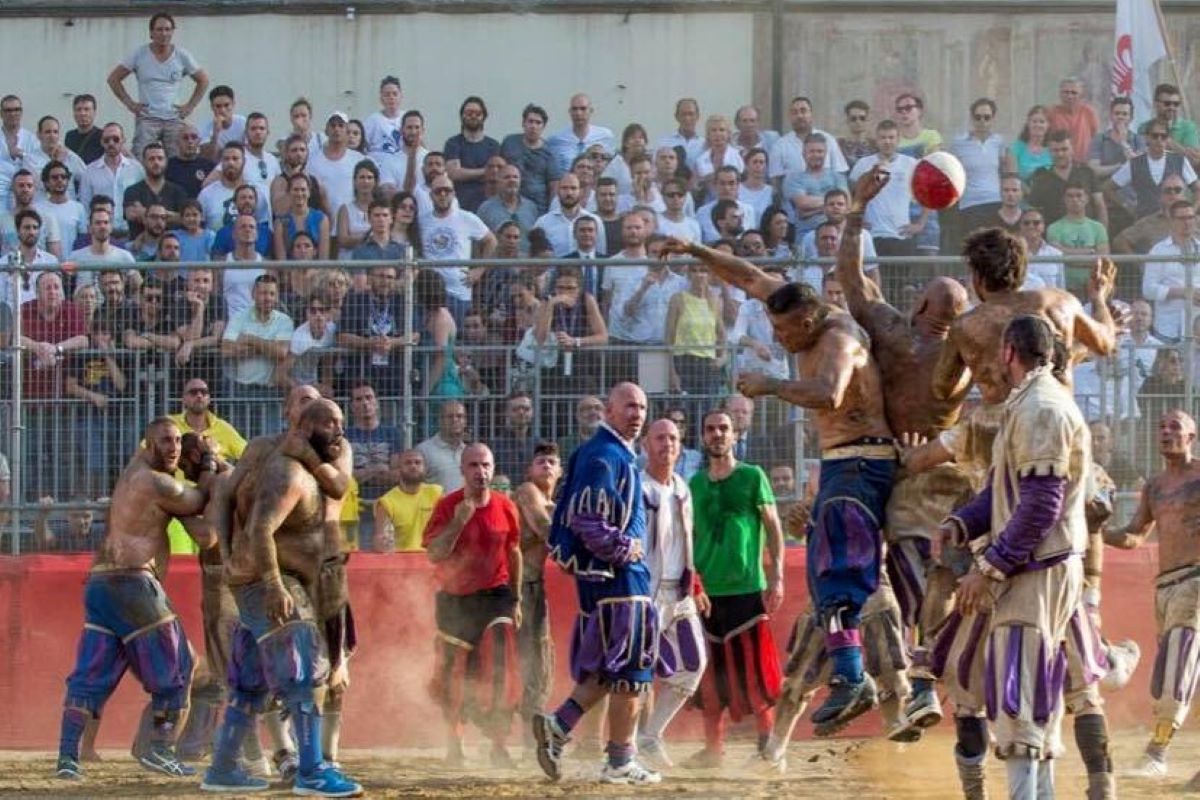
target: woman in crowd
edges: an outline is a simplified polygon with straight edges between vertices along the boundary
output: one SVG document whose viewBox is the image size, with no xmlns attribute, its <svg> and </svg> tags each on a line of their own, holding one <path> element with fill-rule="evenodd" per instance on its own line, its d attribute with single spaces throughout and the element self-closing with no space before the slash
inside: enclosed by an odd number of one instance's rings
<svg viewBox="0 0 1200 800">
<path fill-rule="evenodd" d="M 715 199 L 715 194 L 711 186 L 711 180 L 716 171 L 724 166 L 734 166 L 740 174 L 745 171 L 745 165 L 737 149 L 731 145 L 731 125 L 727 117 L 718 114 L 709 116 L 705 124 L 705 148 L 695 159 L 691 165 L 697 184 L 705 187 L 707 200 Z"/>
<path fill-rule="evenodd" d="M 367 151 L 366 146 L 366 136 L 363 123 L 357 119 L 351 119 L 347 125 L 347 148 L 361 154 L 366 155 Z"/>
<path fill-rule="evenodd" d="M 768 254 L 773 257 L 790 257 L 794 254 L 795 242 L 795 229 L 788 217 L 787 213 L 781 206 L 773 205 L 764 210 L 760 219 L 760 228 Z"/>
<path fill-rule="evenodd" d="M 775 200 L 774 188 L 768 178 L 768 154 L 762 148 L 751 148 L 743 157 L 745 167 L 738 193 L 738 199 L 752 206 L 757 217 L 761 220 L 766 210 L 772 206 Z"/>
<path fill-rule="evenodd" d="M 1027 114 L 1026 120 L 1018 139 L 1010 144 L 1010 151 L 1019 177 L 1027 183 L 1034 172 L 1038 169 L 1052 164 L 1052 158 L 1045 144 L 1046 135 L 1049 131 L 1049 122 L 1046 108 L 1041 105 L 1034 105 Z"/>
<path fill-rule="evenodd" d="M 455 345 L 457 337 L 457 326 L 448 308 L 445 286 L 442 278 L 434 269 L 418 269 L 413 289 L 416 302 L 413 330 L 421 332 L 421 343 L 428 342 L 430 348 L 426 357 L 424 390 L 426 395 L 432 398 L 459 397 L 467 393 L 461 380 L 455 355 Z"/>
<path fill-rule="evenodd" d="M 364 158 L 357 163 L 353 171 L 354 198 L 352 202 L 343 205 L 337 211 L 336 235 L 339 261 L 347 261 L 351 259 L 353 249 L 364 242 L 370 230 L 368 215 L 369 204 L 375 198 L 379 183 L 379 170 L 374 161 Z"/>
<path fill-rule="evenodd" d="M 672 349 L 670 387 L 673 392 L 682 392 L 702 398 L 711 398 L 719 393 L 723 382 L 722 370 L 725 360 L 723 349 L 725 334 L 721 302 L 710 290 L 709 268 L 703 264 L 695 264 L 687 267 L 688 287 L 672 296 L 668 306 L 665 341 Z"/>
<path fill-rule="evenodd" d="M 610 160 L 601 177 L 613 177 L 617 182 L 617 190 L 619 195 L 627 195 L 632 193 L 633 182 L 629 164 L 632 158 L 645 153 L 648 142 L 648 135 L 644 127 L 638 123 L 632 123 L 626 126 L 622 134 L 620 152 Z"/>
<path fill-rule="evenodd" d="M 559 356 L 554 367 L 543 368 L 543 392 L 550 395 L 569 394 L 576 395 L 583 391 L 597 391 L 599 387 L 599 361 L 594 352 L 587 350 L 602 347 L 608 343 L 608 331 L 596 299 L 582 288 L 582 273 L 578 267 L 559 267 L 555 272 L 552 295 L 540 306 L 534 328 L 533 338 L 539 346 L 557 348 Z"/>
<path fill-rule="evenodd" d="M 423 256 L 422 242 L 418 218 L 418 202 L 412 193 L 402 190 L 395 193 L 389 201 L 393 217 L 393 223 L 391 236 L 392 240 L 411 248 L 413 256 L 419 258 Z"/>
<path fill-rule="evenodd" d="M 298 234 L 305 233 L 316 246 L 315 259 L 328 260 L 330 255 L 330 223 L 326 213 L 310 206 L 310 188 L 308 176 L 302 173 L 297 173 L 290 176 L 287 181 L 290 205 L 284 213 L 277 216 L 274 225 L 274 256 L 276 260 L 284 260 L 290 257 L 293 242 Z"/>
<path fill-rule="evenodd" d="M 312 289 L 328 300 L 330 320 L 334 322 L 339 322 L 346 298 L 350 291 L 351 281 L 349 274 L 343 269 L 337 268 L 319 270 Z"/>
</svg>

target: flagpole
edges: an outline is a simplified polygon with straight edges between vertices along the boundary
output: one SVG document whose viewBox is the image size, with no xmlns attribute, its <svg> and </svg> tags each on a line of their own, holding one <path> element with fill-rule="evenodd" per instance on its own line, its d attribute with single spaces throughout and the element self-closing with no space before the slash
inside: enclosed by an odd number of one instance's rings
<svg viewBox="0 0 1200 800">
<path fill-rule="evenodd" d="M 1186 90 L 1174 55 L 1172 42 L 1167 33 L 1167 29 L 1159 0 L 1145 0 L 1151 3 L 1154 9 L 1161 36 L 1174 79 L 1175 86 L 1179 87 L 1182 104 L 1182 113 L 1184 117 L 1191 118 L 1190 108 Z"/>
</svg>

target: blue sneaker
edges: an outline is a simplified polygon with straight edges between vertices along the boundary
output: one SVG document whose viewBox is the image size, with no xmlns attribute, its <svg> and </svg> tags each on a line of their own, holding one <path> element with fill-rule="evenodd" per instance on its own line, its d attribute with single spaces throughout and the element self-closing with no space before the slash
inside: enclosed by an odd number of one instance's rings
<svg viewBox="0 0 1200 800">
<path fill-rule="evenodd" d="M 309 775 L 297 774 L 293 790 L 293 795 L 324 797 L 354 797 L 363 794 L 363 789 L 361 785 L 348 778 L 337 768 L 330 763 L 326 762 L 319 765 Z"/>
<path fill-rule="evenodd" d="M 77 760 L 67 755 L 60 755 L 57 761 L 55 774 L 57 778 L 67 780 L 82 780 L 84 776 L 82 768 Z"/>
<path fill-rule="evenodd" d="M 196 769 L 183 763 L 176 756 L 171 747 L 160 744 L 154 744 L 148 751 L 138 756 L 137 761 L 148 770 L 155 771 L 173 777 L 192 777 L 196 775 Z"/>
<path fill-rule="evenodd" d="M 211 766 L 206 771 L 200 788 L 204 791 L 222 793 L 242 793 L 262 791 L 270 788 L 269 782 L 263 779 L 251 776 L 237 766 L 227 771 L 221 771 Z"/>
</svg>

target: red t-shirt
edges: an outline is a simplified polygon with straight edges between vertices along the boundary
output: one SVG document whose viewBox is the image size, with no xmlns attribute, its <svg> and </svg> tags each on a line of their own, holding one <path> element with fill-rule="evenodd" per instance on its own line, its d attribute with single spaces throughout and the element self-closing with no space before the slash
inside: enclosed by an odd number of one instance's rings
<svg viewBox="0 0 1200 800">
<path fill-rule="evenodd" d="M 491 492 L 488 504 L 477 509 L 464 527 L 449 557 L 435 565 L 436 575 L 443 590 L 452 595 L 466 595 L 507 584 L 509 580 L 508 554 L 519 543 L 519 525 L 517 509 L 509 498 L 496 492 Z M 451 519 L 464 495 L 464 489 L 459 489 L 439 499 L 424 532 L 423 544 L 426 548 Z"/>
<path fill-rule="evenodd" d="M 87 326 L 81 311 L 72 301 L 64 301 L 60 312 L 51 320 L 44 319 L 38 312 L 38 300 L 31 300 L 21 305 L 21 334 L 35 341 L 57 344 L 68 339 L 87 333 Z M 32 368 L 32 359 L 26 358 L 23 382 L 23 396 L 30 398 L 47 398 L 64 396 L 62 380 L 63 362 L 51 368 L 36 370 Z"/>
</svg>

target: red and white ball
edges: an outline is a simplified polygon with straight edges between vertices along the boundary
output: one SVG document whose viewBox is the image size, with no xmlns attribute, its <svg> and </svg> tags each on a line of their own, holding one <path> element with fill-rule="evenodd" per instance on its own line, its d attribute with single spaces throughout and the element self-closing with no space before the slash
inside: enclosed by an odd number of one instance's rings
<svg viewBox="0 0 1200 800">
<path fill-rule="evenodd" d="M 936 151 L 919 160 L 912 172 L 910 183 L 911 195 L 920 205 L 930 210 L 943 210 L 955 204 L 960 198 L 964 190 L 966 181 L 965 171 L 959 160 L 953 155 L 944 151 Z"/>
</svg>

